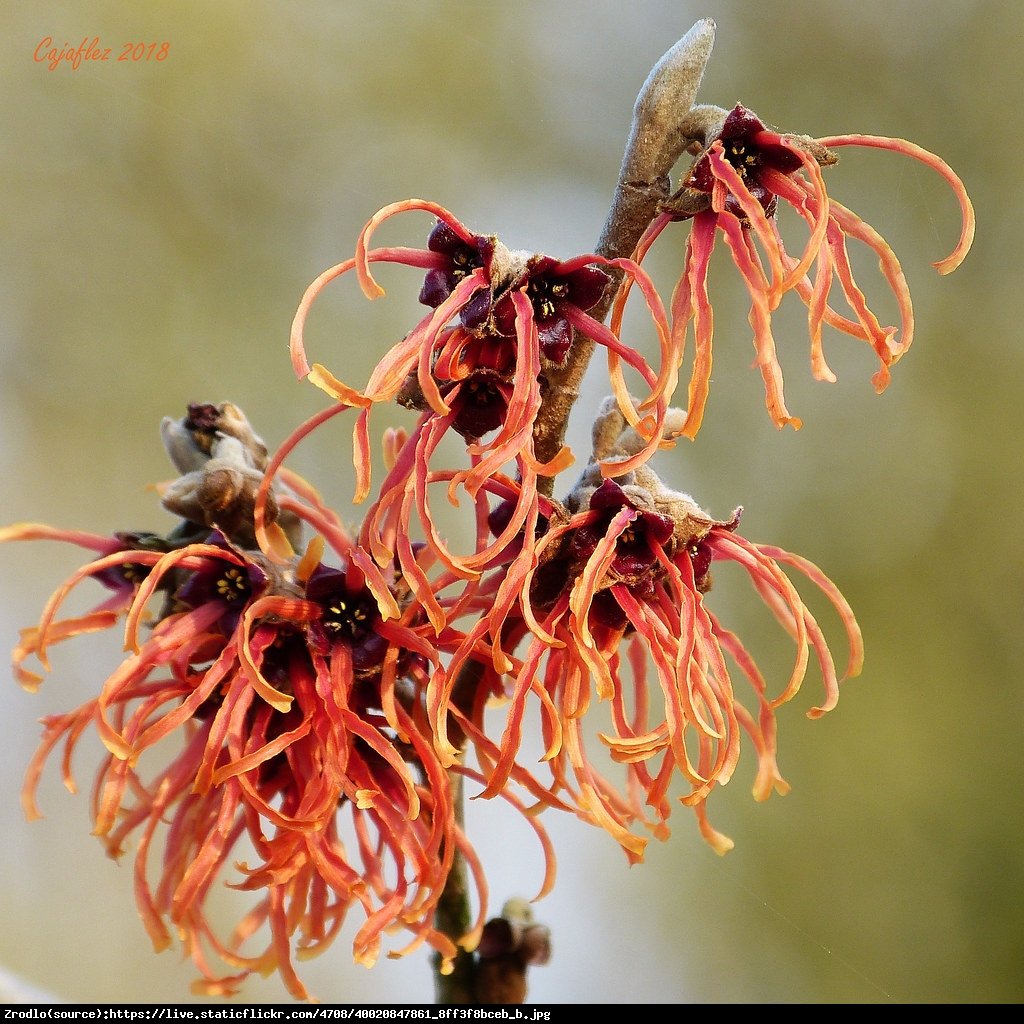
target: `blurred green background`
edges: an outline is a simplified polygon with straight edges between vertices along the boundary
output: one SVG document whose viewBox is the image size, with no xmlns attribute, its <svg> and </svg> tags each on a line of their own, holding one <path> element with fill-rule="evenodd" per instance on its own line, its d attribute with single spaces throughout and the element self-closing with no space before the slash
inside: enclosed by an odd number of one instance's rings
<svg viewBox="0 0 1024 1024">
<path fill-rule="evenodd" d="M 896 155 L 848 149 L 827 176 L 831 193 L 881 230 L 902 260 L 918 312 L 918 337 L 882 397 L 869 386 L 874 360 L 867 348 L 833 332 L 825 341 L 838 384 L 810 380 L 804 307 L 790 296 L 775 319 L 790 408 L 806 426 L 779 434 L 765 416 L 743 299 L 723 252 L 711 267 L 716 313 L 715 382 L 700 439 L 663 458 L 663 472 L 718 517 L 744 505 L 743 534 L 810 556 L 838 583 L 857 611 L 867 642 L 866 668 L 823 721 L 803 717 L 820 696 L 815 677 L 781 714 L 780 761 L 793 793 L 754 805 L 750 756 L 711 802 L 712 819 L 737 845 L 718 859 L 680 807 L 671 838 L 631 870 L 611 839 L 570 819 L 550 821 L 559 852 L 559 882 L 536 915 L 553 929 L 554 959 L 531 973 L 530 1001 L 544 1003 L 1007 1003 L 1024 1001 L 1024 686 L 1024 540 L 1020 531 L 1024 364 L 1020 319 L 1022 6 L 992 0 L 733 3 L 655 0 L 266 2 L 44 3 L 0 5 L 0 240 L 0 521 L 35 520 L 94 530 L 169 528 L 148 483 L 169 476 L 157 425 L 193 400 L 238 402 L 272 446 L 323 403 L 288 367 L 287 331 L 301 292 L 319 271 L 351 254 L 358 229 L 384 203 L 415 196 L 442 202 L 472 228 L 560 258 L 592 250 L 607 208 L 635 95 L 653 63 L 701 16 L 717 20 L 717 44 L 698 99 L 728 107 L 740 100 L 785 131 L 901 135 L 941 155 L 963 176 L 978 211 L 978 241 L 960 271 L 941 279 L 928 264 L 949 252 L 959 231 L 955 201 L 936 174 Z M 46 819 L 27 825 L 18 805 L 22 771 L 37 742 L 37 718 L 84 701 L 119 658 L 116 637 L 62 652 L 39 695 L 0 686 L 0 965 L 67 1001 L 186 1002 L 193 970 L 173 952 L 154 956 L 132 905 L 130 861 L 115 866 L 89 834 L 88 794 L 96 745 L 83 749 L 75 798 L 49 773 L 40 796 Z M 347 280 L 324 294 L 310 323 L 312 354 L 354 384 L 415 316 L 416 273 L 383 270 L 390 297 L 371 306 Z M 430 1002 L 433 992 L 426 954 L 356 968 L 345 938 L 303 973 L 324 1002 Z M 9 648 L 78 559 L 76 550 L 42 542 L 0 550 L 0 642 Z M 472 807 L 470 825 L 488 870 L 493 902 L 535 892 L 541 876 L 537 849 L 499 807 Z M 117 55 L 123 42 L 169 42 L 168 60 L 47 69 L 32 54 L 47 35 L 58 45 L 96 36 Z M 346 425 L 301 448 L 291 463 L 343 510 L 352 492 Z M 717 609 L 752 644 L 775 644 L 752 591 L 724 587 Z M 652 255 L 651 269 L 668 297 L 685 236 L 680 229 Z M 604 393 L 598 361 L 571 440 L 581 458 L 588 452 L 585 413 Z M 430 218 L 412 214 L 381 239 L 420 245 Z M 267 1003 L 287 999 L 277 979 L 251 980 L 241 999 Z M 862 260 L 861 282 L 883 316 L 892 314 L 871 260 Z"/>
</svg>

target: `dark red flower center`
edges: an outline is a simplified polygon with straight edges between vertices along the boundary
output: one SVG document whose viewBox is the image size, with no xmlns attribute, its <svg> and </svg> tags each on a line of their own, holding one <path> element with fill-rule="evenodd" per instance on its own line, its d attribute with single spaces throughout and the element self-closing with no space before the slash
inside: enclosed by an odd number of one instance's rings
<svg viewBox="0 0 1024 1024">
<path fill-rule="evenodd" d="M 769 216 L 774 213 L 777 201 L 775 194 L 764 183 L 764 170 L 770 169 L 786 175 L 792 174 L 801 167 L 800 157 L 782 143 L 780 136 L 768 130 L 762 121 L 749 109 L 737 104 L 727 116 L 717 139 L 721 144 L 724 158 L 739 174 L 747 188 Z M 716 178 L 707 154 L 697 159 L 684 183 L 685 187 L 709 194 L 714 189 Z M 743 218 L 743 210 L 731 193 L 726 200 L 726 210 L 738 217 Z"/>
<path fill-rule="evenodd" d="M 357 641 L 365 637 L 370 631 L 379 614 L 375 601 L 367 594 L 347 595 L 337 594 L 326 602 L 322 620 L 323 627 L 328 634 L 334 637 Z"/>
<path fill-rule="evenodd" d="M 527 294 L 531 301 L 534 309 L 535 315 L 538 320 L 548 320 L 554 317 L 556 313 L 556 301 L 566 299 L 569 295 L 570 287 L 568 281 L 564 278 L 544 276 L 538 276 L 530 279 L 527 286 Z"/>
<path fill-rule="evenodd" d="M 616 553 L 610 567 L 612 573 L 620 579 L 635 584 L 655 567 L 657 560 L 657 550 L 667 544 L 672 536 L 674 527 L 671 519 L 658 513 L 637 508 L 615 481 L 608 479 L 590 497 L 590 510 L 598 512 L 598 518 L 594 523 L 582 526 L 574 532 L 569 547 L 571 555 L 579 561 L 587 560 L 606 533 L 613 518 L 624 506 L 635 510 L 637 515 L 616 538 Z"/>
<path fill-rule="evenodd" d="M 309 635 L 314 647 L 324 653 L 337 643 L 343 643 L 351 649 L 352 662 L 357 678 L 365 678 L 378 671 L 388 648 L 388 642 L 376 630 L 381 618 L 377 601 L 365 586 L 353 585 L 344 570 L 320 566 L 311 576 L 306 587 L 306 598 L 317 603 L 323 608 L 320 621 L 311 625 Z"/>
<path fill-rule="evenodd" d="M 482 259 L 476 251 L 467 245 L 461 245 L 451 254 L 452 266 L 450 272 L 455 282 L 459 282 L 467 276 L 475 269 L 482 266 Z"/>
<path fill-rule="evenodd" d="M 757 180 L 757 173 L 762 161 L 760 150 L 743 138 L 725 141 L 724 154 L 729 163 L 733 166 L 749 187 L 750 183 Z"/>
<path fill-rule="evenodd" d="M 129 563 L 123 564 L 120 568 L 120 574 L 127 583 L 133 586 L 140 584 L 150 573 L 152 567 L 136 563 Z"/>
<path fill-rule="evenodd" d="M 252 592 L 251 585 L 247 574 L 240 566 L 229 566 L 220 573 L 213 582 L 213 594 L 230 603 L 235 601 L 248 599 Z"/>
<path fill-rule="evenodd" d="M 478 268 L 483 267 L 491 246 L 489 241 L 479 236 L 468 242 L 443 221 L 438 221 L 428 237 L 427 249 L 444 257 L 446 265 L 427 271 L 418 301 L 435 308 L 446 299 L 460 282 Z"/>
</svg>

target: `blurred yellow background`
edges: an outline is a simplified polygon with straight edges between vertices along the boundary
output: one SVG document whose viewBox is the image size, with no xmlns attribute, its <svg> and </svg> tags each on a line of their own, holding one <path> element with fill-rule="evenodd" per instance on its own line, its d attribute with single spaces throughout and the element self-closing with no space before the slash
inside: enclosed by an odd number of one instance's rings
<svg viewBox="0 0 1024 1024">
<path fill-rule="evenodd" d="M 0 8 L 0 240 L 0 523 L 29 519 L 97 531 L 170 528 L 148 484 L 169 476 L 157 426 L 192 401 L 236 401 L 272 446 L 324 403 L 314 388 L 293 378 L 286 353 L 289 323 L 302 291 L 319 271 L 351 254 L 359 229 L 379 206 L 413 196 L 441 202 L 475 230 L 563 258 L 593 249 L 611 195 L 635 95 L 653 63 L 700 17 L 717 20 L 717 42 L 698 100 L 728 107 L 740 100 L 778 128 L 820 136 L 856 132 L 906 137 L 944 157 L 962 176 L 978 209 L 978 242 L 958 272 L 940 279 L 928 264 L 949 252 L 959 231 L 955 201 L 937 175 L 897 155 L 847 149 L 827 177 L 831 194 L 882 231 L 902 260 L 917 310 L 918 338 L 881 397 L 869 385 L 874 360 L 866 347 L 832 332 L 825 344 L 838 384 L 810 380 L 804 309 L 791 296 L 775 319 L 790 408 L 806 426 L 779 434 L 768 422 L 737 276 L 720 252 L 710 274 L 716 308 L 715 385 L 699 441 L 662 458 L 665 475 L 720 518 L 744 505 L 743 535 L 798 551 L 817 562 L 850 598 L 866 635 L 866 668 L 823 721 L 803 717 L 820 696 L 815 677 L 781 714 L 780 761 L 793 793 L 754 805 L 750 756 L 710 805 L 713 820 L 737 845 L 718 859 L 680 807 L 671 838 L 631 870 L 610 838 L 569 819 L 550 821 L 559 852 L 559 883 L 535 913 L 553 930 L 554 959 L 531 973 L 530 1000 L 539 1003 L 994 1003 L 1024 1001 L 1024 539 L 1020 530 L 1024 363 L 1020 318 L 1023 6 L 993 1 L 784 0 L 780 2 L 391 0 L 289 4 L 263 1 L 2 4 Z M 0 685 L 0 965 L 70 1002 L 188 1002 L 192 969 L 173 952 L 154 956 L 133 907 L 130 862 L 115 866 L 89 834 L 88 795 L 97 743 L 81 751 L 78 796 L 67 795 L 53 770 L 40 792 L 44 821 L 26 824 L 18 801 L 23 769 L 38 739 L 37 718 L 84 701 L 119 658 L 115 637 L 63 651 L 38 695 Z M 381 271 L 390 297 L 371 306 L 348 280 L 323 295 L 310 326 L 312 354 L 355 385 L 415 317 L 416 272 Z M 324 1002 L 429 1002 L 434 996 L 426 954 L 356 968 L 344 938 L 303 973 Z M 0 549 L 0 645 L 10 647 L 79 558 L 68 546 L 37 543 Z M 493 902 L 537 891 L 538 851 L 498 807 L 471 806 L 469 823 L 488 870 Z M 48 69 L 32 55 L 46 36 L 58 46 L 96 36 L 117 55 L 125 42 L 170 42 L 167 59 Z M 291 461 L 343 510 L 352 490 L 347 426 L 336 426 Z M 724 593 L 723 618 L 745 637 L 763 625 L 753 592 Z M 652 256 L 651 270 L 668 297 L 684 241 L 682 228 Z M 604 392 L 597 360 L 571 441 L 585 458 L 591 410 Z M 419 246 L 430 218 L 410 216 L 386 238 Z M 279 981 L 248 982 L 244 1002 L 285 1001 Z M 870 298 L 885 292 L 868 259 L 860 278 Z"/>
</svg>

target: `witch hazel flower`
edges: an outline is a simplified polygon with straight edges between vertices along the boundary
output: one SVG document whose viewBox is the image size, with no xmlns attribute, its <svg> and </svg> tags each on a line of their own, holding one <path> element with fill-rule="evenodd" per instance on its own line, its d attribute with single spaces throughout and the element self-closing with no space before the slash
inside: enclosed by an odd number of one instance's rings
<svg viewBox="0 0 1024 1024">
<path fill-rule="evenodd" d="M 660 426 L 675 377 L 665 358 L 669 349 L 669 323 L 661 301 L 645 272 L 634 261 L 589 254 L 562 262 L 541 254 L 509 250 L 496 238 L 473 233 L 444 208 L 424 200 L 406 200 L 383 208 L 369 220 L 359 237 L 354 257 L 325 271 L 308 288 L 294 317 L 291 335 L 292 366 L 299 377 L 307 377 L 337 400 L 360 411 L 355 433 L 358 501 L 369 491 L 368 412 L 374 403 L 396 400 L 429 413 L 440 422 L 439 431 L 455 430 L 467 440 L 469 453 L 481 458 L 456 481 L 473 495 L 488 476 L 520 457 L 539 475 L 552 475 L 567 465 L 572 456 L 565 449 L 546 464 L 538 464 L 533 452 L 533 435 L 546 368 L 563 364 L 578 332 L 608 349 L 617 394 L 627 406 L 623 414 L 651 439 L 651 451 L 661 442 Z M 369 269 L 376 262 L 400 263 L 427 271 L 418 298 L 432 310 L 379 361 L 362 391 L 341 382 L 320 363 L 310 364 L 305 353 L 305 324 L 312 304 L 328 283 L 354 269 L 364 294 L 373 299 L 385 294 Z M 611 271 L 619 271 L 641 289 L 657 333 L 663 369 L 656 374 L 640 354 L 587 312 L 601 297 Z M 396 247 L 368 248 L 373 234 L 381 224 L 397 214 L 414 211 L 431 212 L 437 220 L 423 249 Z M 637 408 L 622 381 L 622 364 L 632 368 L 651 390 Z"/>
<path fill-rule="evenodd" d="M 168 949 L 175 934 L 200 973 L 196 993 L 229 996 L 252 973 L 278 971 L 294 998 L 310 997 L 292 963 L 295 952 L 309 953 L 330 943 L 350 913 L 361 910 L 367 921 L 352 940 L 355 959 L 370 965 L 379 955 L 384 929 L 395 924 L 410 931 L 412 949 L 426 941 L 449 959 L 457 949 L 433 929 L 432 914 L 454 851 L 468 846 L 456 825 L 444 777 L 429 746 L 400 707 L 394 711 L 404 730 L 401 744 L 389 726 L 371 681 L 395 646 L 377 633 L 381 612 L 368 593 L 340 580 L 325 586 L 323 569 L 313 570 L 304 591 L 298 575 L 233 551 L 215 536 L 210 544 L 189 544 L 156 563 L 129 611 L 129 639 L 135 650 L 105 681 L 100 694 L 72 711 L 45 719 L 42 743 L 27 772 L 24 800 L 29 818 L 39 816 L 34 794 L 46 761 L 61 744 L 67 788 L 76 790 L 71 764 L 80 738 L 95 727 L 108 750 L 93 783 L 93 830 L 114 859 L 134 840 L 136 893 L 140 915 L 156 950 Z M 207 909 L 215 888 L 224 884 L 250 893 L 255 901 L 228 936 L 220 935 Z M 144 640 L 137 633 L 144 603 L 159 579 L 185 573 L 185 582 L 174 591 L 175 611 L 159 620 Z M 235 864 L 244 842 L 256 850 L 257 862 Z M 51 640 L 71 638 L 59 629 Z"/>
<path fill-rule="evenodd" d="M 910 293 L 900 262 L 886 241 L 875 229 L 828 194 L 821 171 L 837 162 L 835 150 L 845 147 L 880 148 L 913 158 L 938 172 L 950 186 L 961 210 L 961 234 L 951 254 L 933 264 L 941 275 L 958 268 L 972 245 L 975 227 L 974 209 L 962 181 L 940 157 L 904 139 L 852 134 L 817 138 L 771 130 L 750 110 L 739 104 L 727 111 L 709 105 L 692 109 L 687 128 L 695 158 L 675 194 L 666 202 L 638 243 L 635 257 L 640 262 L 656 239 L 673 220 L 692 220 L 681 274 L 672 299 L 673 347 L 680 359 L 690 321 L 694 324 L 695 351 L 683 435 L 693 438 L 701 426 L 712 373 L 713 310 L 708 294 L 708 267 L 720 231 L 751 299 L 749 321 L 753 330 L 757 365 L 764 381 L 767 410 L 776 426 L 799 428 L 802 422 L 788 411 L 770 317 L 787 291 L 795 290 L 808 308 L 811 368 L 815 380 L 836 381 L 823 353 L 822 330 L 826 324 L 871 345 L 881 364 L 871 380 L 879 394 L 889 385 L 891 366 L 909 350 L 914 336 L 914 316 Z M 881 324 L 855 279 L 847 246 L 851 238 L 865 245 L 878 257 L 879 268 L 899 308 L 900 328 Z M 790 206 L 808 226 L 809 236 L 799 257 L 788 252 L 777 222 L 780 203 Z M 837 311 L 831 304 L 834 282 L 849 306 L 849 316 Z"/>
<path fill-rule="evenodd" d="M 140 584 L 165 553 L 173 548 L 174 544 L 155 534 L 143 532 L 117 532 L 109 536 L 29 522 L 0 527 L 0 542 L 49 540 L 73 544 L 93 553 L 92 560 L 69 579 L 48 604 L 40 625 L 21 629 L 19 642 L 12 654 L 12 665 L 15 678 L 28 691 L 35 692 L 44 676 L 27 668 L 25 663 L 32 657 L 38 658 L 44 669 L 49 670 L 46 647 L 69 637 L 107 630 L 123 619 L 131 605 Z M 54 621 L 50 610 L 64 590 L 71 588 L 86 577 L 102 584 L 109 593 L 85 613 Z"/>
<path fill-rule="evenodd" d="M 533 308 L 543 357 L 557 365 L 563 362 L 574 338 L 573 310 L 586 313 L 600 300 L 609 281 L 609 275 L 585 257 L 570 264 L 563 264 L 551 257 L 538 254 L 527 256 L 524 265 L 516 266 L 512 255 L 499 249 L 500 243 L 493 237 L 475 236 L 467 242 L 446 220 L 438 220 L 427 241 L 428 250 L 445 255 L 447 262 L 442 267 L 428 271 L 419 295 L 419 302 L 436 309 L 474 269 L 483 269 L 492 285 L 488 290 L 478 292 L 462 310 L 459 318 L 463 326 L 484 335 L 492 334 L 507 338 L 515 337 L 516 310 L 511 296 L 511 287 L 523 281 Z"/>
<path fill-rule="evenodd" d="M 76 791 L 72 764 L 81 737 L 94 730 L 108 750 L 93 782 L 93 830 L 114 859 L 135 843 L 134 874 L 139 913 L 156 950 L 167 948 L 175 935 L 199 972 L 196 993 L 229 996 L 252 973 L 279 972 L 293 998 L 310 998 L 293 962 L 327 947 L 356 912 L 366 918 L 352 939 L 355 960 L 370 966 L 396 930 L 409 938 L 388 954 L 397 957 L 427 944 L 447 963 L 459 953 L 454 939 L 435 928 L 435 911 L 457 854 L 469 865 L 480 911 L 461 941 L 472 948 L 486 921 L 486 884 L 478 856 L 458 823 L 446 773 L 409 700 L 414 689 L 423 689 L 444 648 L 396 570 L 384 571 L 351 538 L 309 485 L 269 460 L 237 406 L 192 405 L 184 420 L 164 420 L 161 434 L 182 477 L 164 488 L 165 505 L 191 515 L 167 536 L 120 533 L 108 538 L 23 523 L 0 531 L 0 540 L 64 539 L 90 550 L 93 557 L 58 589 L 15 651 L 16 675 L 31 690 L 44 678 L 25 665 L 34 656 L 47 672 L 53 646 L 124 622 L 126 657 L 106 679 L 97 695 L 74 710 L 44 719 L 43 739 L 26 775 L 23 802 L 29 819 L 40 816 L 35 794 L 46 763 L 61 745 L 64 785 Z M 249 894 L 253 903 L 229 935 L 221 935 L 207 907 L 221 884 Z M 61 618 L 69 595 L 92 579 L 113 593 L 86 615 Z M 541 893 L 553 883 L 553 854 L 541 824 L 530 819 L 547 861 Z M 248 474 L 250 456 L 287 482 L 285 489 Z M 317 532 L 301 556 L 290 547 L 301 521 Z M 231 537 L 206 521 L 216 513 L 233 526 Z M 258 536 L 263 547 L 245 547 L 238 539 Z M 505 798 L 525 816 L 525 805 L 510 794 Z M 323 558 L 329 543 L 336 565 Z"/>
<path fill-rule="evenodd" d="M 742 734 L 752 742 L 758 765 L 752 792 L 758 801 L 789 789 L 776 763 L 777 709 L 798 694 L 812 655 L 819 666 L 826 696 L 808 715 L 816 718 L 836 706 L 841 679 L 860 673 L 863 653 L 860 632 L 854 614 L 834 584 L 811 562 L 777 547 L 751 542 L 738 533 L 741 509 L 725 522 L 712 519 L 687 495 L 667 488 L 648 465 L 612 480 L 601 475 L 601 460 L 626 459 L 642 443 L 611 400 L 605 403 L 596 423 L 594 459 L 564 503 L 566 513 L 538 541 L 537 567 L 529 573 L 518 614 L 524 629 L 515 634 L 515 614 L 508 617 L 509 630 L 526 644 L 509 673 L 507 722 L 486 794 L 498 793 L 516 757 L 530 698 L 539 702 L 550 770 L 557 781 L 552 788 L 585 819 L 609 831 L 633 862 L 643 857 L 647 839 L 633 828 L 638 823 L 662 837 L 671 812 L 670 787 L 680 776 L 691 788 L 681 801 L 695 810 L 702 835 L 719 854 L 733 843 L 710 825 L 705 805 L 713 789 L 729 782 L 740 759 Z M 795 647 L 794 666 L 782 686 L 770 687 L 750 650 L 716 616 L 709 598 L 714 572 L 729 563 L 740 567 Z M 794 573 L 813 585 L 836 611 L 846 634 L 850 652 L 843 672 L 838 671 L 822 628 L 792 581 Z M 612 762 L 625 766 L 626 784 L 617 786 L 586 748 L 587 712 L 594 698 L 609 705 L 612 727 L 599 735 Z M 677 430 L 686 413 L 672 409 L 666 429 Z M 736 688 L 739 681 L 749 689 L 745 699 Z"/>
</svg>

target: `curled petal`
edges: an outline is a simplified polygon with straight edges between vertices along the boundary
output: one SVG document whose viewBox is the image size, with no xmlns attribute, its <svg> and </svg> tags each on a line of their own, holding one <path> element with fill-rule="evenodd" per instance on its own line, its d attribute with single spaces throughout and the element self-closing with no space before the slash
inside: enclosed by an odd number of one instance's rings
<svg viewBox="0 0 1024 1024">
<path fill-rule="evenodd" d="M 386 220 L 398 213 L 416 210 L 430 212 L 443 221 L 467 243 L 472 243 L 476 236 L 457 220 L 449 211 L 435 203 L 418 199 L 411 199 L 387 205 L 373 215 L 364 227 L 359 237 L 354 260 L 360 285 L 367 298 L 374 299 L 383 296 L 385 292 L 372 276 L 369 270 L 369 264 L 374 257 L 368 252 L 368 243 L 374 231 Z M 436 254 L 430 254 L 433 259 Z"/>
<path fill-rule="evenodd" d="M 958 268 L 972 246 L 975 233 L 976 221 L 973 205 L 962 181 L 945 161 L 922 147 L 903 139 L 856 134 L 848 134 L 817 139 L 818 143 L 830 149 L 850 145 L 879 148 L 907 155 L 925 164 L 940 174 L 952 189 L 959 205 L 961 214 L 961 234 L 950 255 L 932 264 L 940 274 L 947 274 Z"/>
</svg>

